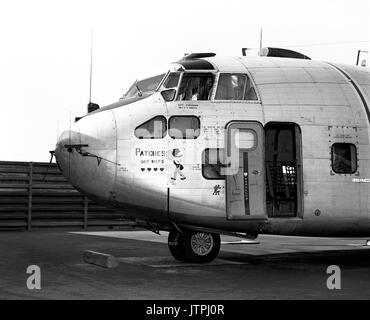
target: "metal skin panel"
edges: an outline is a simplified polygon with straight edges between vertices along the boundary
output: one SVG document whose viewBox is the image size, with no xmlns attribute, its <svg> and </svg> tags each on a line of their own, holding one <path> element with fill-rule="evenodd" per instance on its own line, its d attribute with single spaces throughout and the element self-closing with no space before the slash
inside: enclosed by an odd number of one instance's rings
<svg viewBox="0 0 370 320">
<path fill-rule="evenodd" d="M 324 62 L 308 60 L 298 59 L 285 58 L 265 57 L 228 57 L 216 56 L 211 58 L 204 58 L 208 61 L 217 67 L 218 71 L 223 72 L 229 72 L 234 71 L 239 72 L 246 68 L 266 68 L 270 67 L 275 68 L 289 68 L 293 67 L 295 68 L 299 67 L 318 68 L 326 66 Z"/>
<path fill-rule="evenodd" d="M 168 226 L 171 220 L 179 224 L 227 231 L 319 236 L 370 236 L 370 126 L 362 100 L 352 83 L 335 67 L 323 62 L 276 58 L 216 58 L 205 58 L 222 72 L 244 72 L 250 74 L 255 84 L 260 101 L 255 102 L 195 101 L 177 101 L 165 103 L 159 93 L 131 104 L 85 117 L 72 126 L 72 132 L 63 132 L 56 149 L 57 158 L 65 174 L 79 190 L 124 210 L 128 216 Z M 207 180 L 202 175 L 202 151 L 206 148 L 224 148 L 225 125 L 233 120 L 257 121 L 264 125 L 269 122 L 294 122 L 300 127 L 302 140 L 301 158 L 303 175 L 303 214 L 298 218 L 269 218 L 266 222 L 238 221 L 228 221 L 226 215 L 225 180 Z M 194 140 L 171 139 L 168 135 L 163 140 L 137 139 L 134 135 L 134 128 L 157 115 L 168 117 L 176 115 L 197 115 L 201 120 L 200 136 Z M 335 174 L 331 167 L 331 145 L 336 142 L 349 142 L 357 146 L 358 170 L 353 174 Z M 79 143 L 87 141 L 94 147 L 92 151 L 118 164 L 104 161 L 98 167 L 96 158 L 83 157 L 76 152 L 68 153 L 63 146 L 70 137 Z M 367 69 L 342 66 L 358 83 L 366 99 L 370 76 Z M 175 148 L 180 150 L 183 168 L 182 173 L 187 179 L 171 180 L 176 170 L 171 154 Z M 149 161 L 163 161 L 163 171 L 150 171 L 141 166 Z M 136 153 L 137 149 L 150 152 L 142 156 Z M 102 129 L 92 130 L 95 126 Z"/>
<path fill-rule="evenodd" d="M 350 66 L 342 65 L 338 65 L 337 68 L 339 68 L 344 72 L 351 78 L 355 85 L 363 96 L 364 102 L 366 103 L 367 107 L 365 111 L 366 111 L 368 120 L 370 121 L 370 69 L 362 67 L 363 68 L 358 68 Z M 370 128 L 369 130 L 369 136 L 370 134 Z"/>
<path fill-rule="evenodd" d="M 303 105 L 308 106 L 312 105 L 337 106 L 348 105 L 342 88 L 339 84 L 323 83 L 275 83 L 273 84 L 266 84 L 258 86 L 262 101 L 266 105 Z"/>
<path fill-rule="evenodd" d="M 110 111 L 94 115 L 82 119 L 71 126 L 71 131 L 65 131 L 60 137 L 55 151 L 57 160 L 65 176 L 71 183 L 75 187 L 81 192 L 101 201 L 110 201 L 114 194 L 117 167 L 116 160 L 116 144 L 117 140 L 116 131 L 116 122 L 113 113 Z M 88 153 L 92 156 L 85 156 L 78 152 L 79 148 L 71 148 L 69 152 L 65 145 L 88 145 L 80 149 Z"/>
<path fill-rule="evenodd" d="M 136 104 L 129 105 L 123 108 L 114 109 L 116 119 L 119 124 L 117 138 L 117 161 L 122 164 L 117 171 L 117 180 L 115 188 L 116 203 L 130 215 L 130 216 L 147 220 L 168 221 L 167 206 L 168 161 L 166 156 L 168 151 L 168 143 L 167 139 L 138 139 L 135 135 L 135 128 L 136 128 L 150 119 L 160 115 L 167 116 L 167 108 L 159 93 L 155 93 L 150 99 L 142 100 L 140 105 Z"/>
<path fill-rule="evenodd" d="M 169 139 L 169 149 L 178 148 L 183 155 L 182 162 L 184 168 L 183 172 L 186 177 L 185 180 L 170 181 L 170 217 L 176 221 L 179 214 L 189 214 L 193 216 L 199 215 L 208 217 L 223 216 L 226 220 L 225 209 L 225 185 L 224 180 L 207 180 L 202 177 L 202 153 L 205 149 L 212 148 L 224 148 L 224 143 L 223 139 L 225 130 L 223 107 L 219 105 L 215 105 L 208 101 L 180 101 L 178 102 L 168 103 L 168 108 L 169 116 L 194 115 L 200 117 L 201 129 L 201 135 L 195 140 Z M 216 185 L 219 192 L 214 195 Z M 230 108 L 229 113 L 233 113 Z"/>
<path fill-rule="evenodd" d="M 256 68 L 248 68 L 253 75 L 257 85 L 269 84 L 288 83 L 333 83 L 338 84 L 347 82 L 338 72 L 328 65 L 327 67 L 318 67 L 314 68 L 302 67 L 278 68 L 274 67 Z"/>
</svg>

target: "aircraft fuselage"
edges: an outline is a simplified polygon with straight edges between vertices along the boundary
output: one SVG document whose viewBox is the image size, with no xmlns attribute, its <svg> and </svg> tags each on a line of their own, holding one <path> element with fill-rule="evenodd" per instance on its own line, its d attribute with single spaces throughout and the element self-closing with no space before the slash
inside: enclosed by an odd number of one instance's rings
<svg viewBox="0 0 370 320">
<path fill-rule="evenodd" d="M 261 233 L 289 235 L 356 237 L 370 236 L 370 69 L 335 65 L 323 62 L 278 58 L 224 58 L 212 57 L 176 64 L 152 93 L 131 103 L 119 102 L 89 114 L 73 124 L 72 128 L 61 135 L 56 148 L 56 156 L 63 173 L 76 188 L 90 197 L 122 211 L 129 217 L 154 225 L 159 229 L 170 229 L 173 224 L 180 227 L 218 232 L 239 232 L 254 235 Z M 203 88 L 201 92 L 186 92 L 185 80 Z M 236 81 L 231 93 L 221 86 L 229 81 Z M 173 87 L 165 83 L 172 72 Z M 248 80 L 253 92 L 246 92 Z M 245 90 L 239 97 L 238 88 Z"/>
</svg>

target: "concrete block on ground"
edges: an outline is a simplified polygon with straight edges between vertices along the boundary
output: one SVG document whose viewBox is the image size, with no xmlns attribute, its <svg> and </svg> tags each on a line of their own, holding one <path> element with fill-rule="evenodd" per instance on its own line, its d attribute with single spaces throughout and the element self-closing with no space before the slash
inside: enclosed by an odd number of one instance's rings
<svg viewBox="0 0 370 320">
<path fill-rule="evenodd" d="M 84 262 L 91 264 L 92 264 L 106 268 L 115 268 L 118 266 L 118 262 L 115 258 L 115 257 L 109 254 L 107 254 L 86 250 L 85 252 L 84 250 L 83 258 Z"/>
</svg>

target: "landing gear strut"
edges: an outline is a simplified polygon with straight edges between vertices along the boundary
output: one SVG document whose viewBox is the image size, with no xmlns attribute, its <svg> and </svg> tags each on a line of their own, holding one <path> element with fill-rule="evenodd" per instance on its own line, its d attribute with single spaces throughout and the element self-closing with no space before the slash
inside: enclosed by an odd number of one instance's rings
<svg viewBox="0 0 370 320">
<path fill-rule="evenodd" d="M 205 263 L 214 260 L 218 254 L 220 249 L 220 234 L 215 234 L 202 232 L 191 230 L 185 230 L 182 232 L 176 229 L 172 229 L 169 234 L 168 241 L 169 250 L 174 257 L 175 258 L 180 261 L 187 262 Z"/>
</svg>

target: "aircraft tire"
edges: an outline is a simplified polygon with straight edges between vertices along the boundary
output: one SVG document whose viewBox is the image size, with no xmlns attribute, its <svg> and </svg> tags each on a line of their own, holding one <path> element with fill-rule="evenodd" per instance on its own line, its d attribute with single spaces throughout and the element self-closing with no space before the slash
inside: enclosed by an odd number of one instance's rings
<svg viewBox="0 0 370 320">
<path fill-rule="evenodd" d="M 169 232 L 168 241 L 168 246 L 170 251 L 174 258 L 180 261 L 184 262 L 188 262 L 188 260 L 186 256 L 184 245 L 184 235 L 179 232 L 178 230 L 174 229 L 173 229 Z"/>
<path fill-rule="evenodd" d="M 169 249 L 174 258 L 180 261 L 184 262 L 201 263 L 205 263 L 210 262 L 216 258 L 219 252 L 221 243 L 219 234 L 206 233 L 192 230 L 184 230 L 182 234 L 178 230 L 174 229 L 169 232 L 168 243 Z"/>
<path fill-rule="evenodd" d="M 184 242 L 185 254 L 189 262 L 201 263 L 205 263 L 213 261 L 217 256 L 219 252 L 221 242 L 219 234 L 208 233 L 190 230 L 185 233 Z"/>
</svg>

